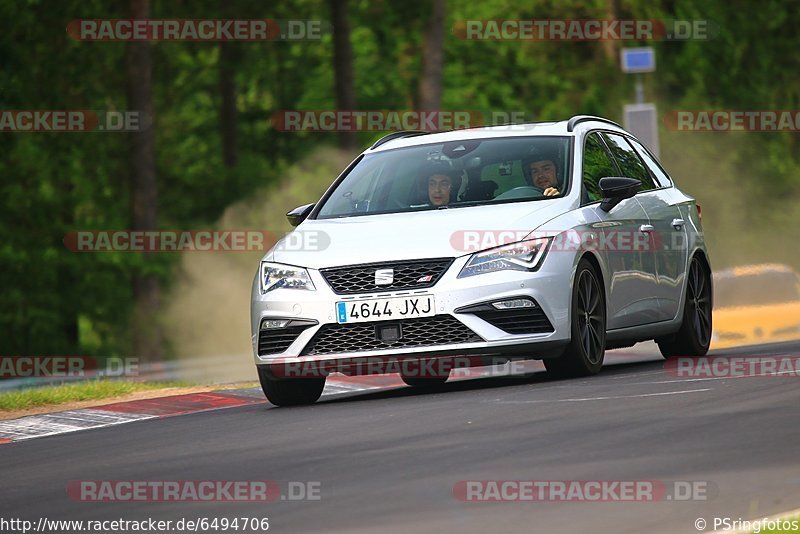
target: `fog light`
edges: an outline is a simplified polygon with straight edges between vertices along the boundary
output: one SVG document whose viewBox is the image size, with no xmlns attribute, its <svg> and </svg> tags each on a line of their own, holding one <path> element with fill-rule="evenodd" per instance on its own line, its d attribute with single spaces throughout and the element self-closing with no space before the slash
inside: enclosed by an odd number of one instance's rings
<svg viewBox="0 0 800 534">
<path fill-rule="evenodd" d="M 282 328 L 286 327 L 290 320 L 286 319 L 278 320 L 274 320 L 266 319 L 261 322 L 261 330 Z"/>
<path fill-rule="evenodd" d="M 536 304 L 532 301 L 527 299 L 523 299 L 512 299 L 494 302 L 493 301 L 492 305 L 495 309 L 502 310 L 521 308 L 535 308 Z"/>
</svg>

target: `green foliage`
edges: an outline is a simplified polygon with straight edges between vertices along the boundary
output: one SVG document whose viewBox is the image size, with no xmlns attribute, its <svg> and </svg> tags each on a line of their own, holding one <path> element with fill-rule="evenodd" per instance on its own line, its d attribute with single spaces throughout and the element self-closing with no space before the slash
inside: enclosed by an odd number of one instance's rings
<svg viewBox="0 0 800 534">
<path fill-rule="evenodd" d="M 0 355 L 95 353 L 109 355 L 128 352 L 132 277 L 151 269 L 167 283 L 174 281 L 178 257 L 165 254 L 148 263 L 134 253 L 71 253 L 61 243 L 66 234 L 77 229 L 124 229 L 129 227 L 129 136 L 109 133 L 0 133 L 0 193 L 4 202 L 0 232 Z M 152 44 L 156 148 L 161 228 L 188 229 L 212 226 L 230 206 L 279 181 L 318 148 L 335 143 L 335 133 L 282 133 L 270 127 L 270 116 L 277 110 L 334 108 L 331 35 L 319 41 L 231 43 L 238 116 L 238 165 L 228 169 L 222 162 L 219 83 L 220 49 L 216 43 L 167 42 Z M 581 112 L 621 119 L 622 104 L 631 99 L 633 82 L 596 42 L 467 41 L 452 34 L 453 24 L 464 19 L 606 19 L 606 0 L 488 0 L 481 2 L 447 1 L 443 109 L 519 112 L 534 120 L 562 119 Z M 798 109 L 800 105 L 800 56 L 796 54 L 798 11 L 780 0 L 763 0 L 756 6 L 722 0 L 623 1 L 620 18 L 711 19 L 720 29 L 712 41 L 657 42 L 658 71 L 647 78 L 647 93 L 663 114 L 672 109 Z M 0 36 L 0 109 L 127 109 L 125 43 L 75 42 L 64 31 L 68 21 L 83 18 L 127 18 L 126 3 L 95 0 L 0 1 Z M 751 225 L 796 225 L 797 208 L 781 209 L 800 196 L 797 133 L 773 133 L 732 135 L 662 132 L 663 161 L 682 187 L 705 202 L 710 235 L 715 225 L 733 219 L 719 209 L 739 210 L 747 198 Z M 413 109 L 421 70 L 422 31 L 431 12 L 427 0 L 400 2 L 352 0 L 348 3 L 359 109 Z M 179 2 L 152 0 L 153 18 L 226 18 L 331 19 L 327 0 L 305 0 L 265 3 L 256 0 Z M 292 171 L 292 190 L 304 191 L 303 174 Z M 720 169 L 756 178 L 740 180 L 715 176 Z M 358 135 L 363 146 L 380 135 L 374 131 Z M 720 250 L 729 242 L 713 237 Z"/>
</svg>

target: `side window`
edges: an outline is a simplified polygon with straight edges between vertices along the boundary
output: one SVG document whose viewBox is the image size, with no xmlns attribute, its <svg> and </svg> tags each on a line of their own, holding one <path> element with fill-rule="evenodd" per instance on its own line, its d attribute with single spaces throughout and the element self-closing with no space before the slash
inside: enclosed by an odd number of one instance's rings
<svg viewBox="0 0 800 534">
<path fill-rule="evenodd" d="M 640 191 L 645 191 L 657 188 L 647 170 L 638 155 L 624 137 L 614 134 L 605 133 L 604 136 L 608 143 L 609 148 L 612 152 L 622 172 L 623 176 L 640 180 L 642 183 Z"/>
<path fill-rule="evenodd" d="M 603 142 L 598 133 L 592 133 L 586 137 L 584 148 L 582 176 L 583 180 L 582 203 L 594 202 L 603 198 L 598 185 L 601 178 L 619 175 L 619 171 L 610 156 Z"/>
<path fill-rule="evenodd" d="M 629 139 L 628 141 L 632 144 L 646 165 L 661 187 L 669 187 L 672 182 L 669 177 L 659 164 L 642 145 L 635 140 Z"/>
</svg>

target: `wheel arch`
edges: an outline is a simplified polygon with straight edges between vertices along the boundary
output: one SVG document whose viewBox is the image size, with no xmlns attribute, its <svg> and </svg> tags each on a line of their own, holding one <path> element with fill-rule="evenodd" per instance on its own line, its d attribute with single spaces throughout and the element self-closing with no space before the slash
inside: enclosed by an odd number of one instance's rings
<svg viewBox="0 0 800 534">
<path fill-rule="evenodd" d="M 697 247 L 687 256 L 686 269 L 683 282 L 681 286 L 680 304 L 678 310 L 675 320 L 683 317 L 686 304 L 686 298 L 688 282 L 689 270 L 693 259 L 698 258 L 707 270 L 709 275 L 709 281 L 711 288 L 711 305 L 713 311 L 714 296 L 713 281 L 713 277 L 711 268 L 707 253 L 704 249 Z M 676 332 L 680 327 L 681 321 L 677 321 L 677 327 Z"/>
<path fill-rule="evenodd" d="M 606 274 L 603 263 L 598 255 L 593 251 L 584 250 L 581 254 L 576 254 L 573 269 L 570 289 L 573 287 L 576 281 L 577 269 L 578 265 L 584 258 L 591 263 L 598 277 L 603 289 L 604 303 L 606 310 L 606 317 L 608 313 L 609 289 L 605 282 Z M 572 304 L 570 300 L 570 305 L 569 316 L 572 317 Z"/>
<path fill-rule="evenodd" d="M 602 267 L 601 263 L 599 259 L 595 253 L 589 251 L 585 251 L 578 259 L 576 263 L 576 267 L 581 260 L 585 258 L 591 263 L 596 270 L 601 282 L 605 289 L 605 280 L 604 271 Z"/>
<path fill-rule="evenodd" d="M 709 275 L 709 279 L 708 280 L 711 288 L 710 295 L 711 305 L 713 310 L 714 297 L 713 278 L 713 274 L 708 256 L 705 250 L 701 248 L 697 248 L 689 257 L 687 264 L 687 278 L 688 276 L 688 269 L 691 264 L 691 262 L 696 256 L 706 269 Z M 685 304 L 685 288 L 683 299 Z M 686 282 L 688 284 L 688 277 Z"/>
</svg>

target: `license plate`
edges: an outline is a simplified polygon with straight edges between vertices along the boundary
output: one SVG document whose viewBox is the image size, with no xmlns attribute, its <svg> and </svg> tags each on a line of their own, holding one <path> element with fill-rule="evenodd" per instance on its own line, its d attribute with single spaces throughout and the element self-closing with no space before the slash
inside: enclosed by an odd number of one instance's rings
<svg viewBox="0 0 800 534">
<path fill-rule="evenodd" d="M 368 299 L 353 301 L 340 301 L 336 303 L 337 323 L 348 323 L 389 320 L 394 320 L 406 318 L 425 317 L 435 315 L 435 307 L 433 295 L 420 295 L 411 297 L 397 297 Z"/>
</svg>

